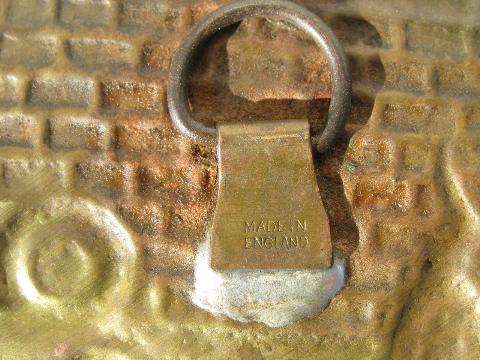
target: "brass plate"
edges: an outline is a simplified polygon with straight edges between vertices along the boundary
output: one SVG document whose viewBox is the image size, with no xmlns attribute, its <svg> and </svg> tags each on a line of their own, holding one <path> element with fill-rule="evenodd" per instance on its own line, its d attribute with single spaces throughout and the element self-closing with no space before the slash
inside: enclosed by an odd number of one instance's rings
<svg viewBox="0 0 480 360">
<path fill-rule="evenodd" d="M 174 132 L 163 102 L 169 62 L 177 45 L 195 22 L 216 8 L 225 0 L 112 0 L 90 1 L 64 0 L 0 0 L 0 176 L 0 255 L 0 360 L 126 359 L 130 360 L 197 359 L 480 359 L 479 270 L 480 158 L 479 1 L 298 0 L 327 21 L 346 49 L 352 68 L 354 100 L 346 134 L 325 159 L 316 159 L 323 203 L 329 215 L 333 248 L 345 256 L 348 267 L 346 286 L 319 316 L 278 330 L 255 324 L 240 324 L 198 309 L 185 298 L 198 244 L 205 234 L 209 210 L 214 208 L 217 163 L 214 148 L 192 146 Z M 308 117 L 312 126 L 321 126 L 328 108 L 321 99 L 328 99 L 330 87 L 326 61 L 302 33 L 275 19 L 252 19 L 212 40 L 192 77 L 191 103 L 198 120 L 207 124 L 260 119 L 267 121 Z M 71 237 L 59 237 L 50 245 L 37 249 L 35 239 L 21 234 L 40 225 L 48 209 L 52 215 L 52 197 L 62 200 Z M 12 275 L 16 255 L 20 265 L 29 253 L 39 263 L 27 274 L 50 300 L 41 304 L 23 293 Z M 101 241 L 89 244 L 78 239 L 97 232 Z M 117 233 L 106 233 L 106 228 L 126 230 L 129 240 Z M 99 273 L 94 263 L 111 264 L 108 271 Z M 107 212 L 108 226 L 98 224 Z M 50 269 L 47 264 L 74 264 Z M 38 244 L 48 243 L 48 236 L 42 235 Z M 130 251 L 121 244 L 133 244 L 135 251 Z M 82 284 L 94 285 L 83 293 Z"/>
<path fill-rule="evenodd" d="M 309 124 L 307 120 L 300 121 L 282 121 L 218 126 L 219 189 L 212 227 L 211 265 L 216 270 L 247 269 L 317 269 L 326 268 L 331 265 L 332 255 L 329 224 L 317 185 L 313 164 L 309 132 Z"/>
</svg>

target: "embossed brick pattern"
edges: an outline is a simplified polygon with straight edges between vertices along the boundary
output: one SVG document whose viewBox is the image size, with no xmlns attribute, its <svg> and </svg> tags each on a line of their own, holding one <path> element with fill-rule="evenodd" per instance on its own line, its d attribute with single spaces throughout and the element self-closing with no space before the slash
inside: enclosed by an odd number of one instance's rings
<svg viewBox="0 0 480 360">
<path fill-rule="evenodd" d="M 128 164 L 111 162 L 103 159 L 92 161 L 82 161 L 76 165 L 76 183 L 79 188 L 90 193 L 109 196 L 116 196 L 124 194 L 128 191 L 131 169 Z"/>
<path fill-rule="evenodd" d="M 430 133 L 439 133 L 449 129 L 453 130 L 455 125 L 454 114 L 451 108 L 448 104 L 439 105 L 432 103 L 423 104 L 406 102 L 408 103 L 390 103 L 385 106 L 383 114 L 383 126 L 387 129 L 392 131 L 417 133 L 427 131 Z"/>
<path fill-rule="evenodd" d="M 430 67 L 428 64 L 417 61 L 400 61 L 392 59 L 393 60 L 385 63 L 385 69 L 386 75 L 385 86 L 393 89 L 397 89 L 408 92 L 417 93 L 423 93 L 430 89 Z"/>
<path fill-rule="evenodd" d="M 55 2 L 52 0 L 21 0 L 17 1 L 10 1 L 8 5 L 7 17 L 9 23 L 13 28 L 28 29 L 35 29 L 47 24 L 53 19 L 54 13 L 54 6 Z"/>
<path fill-rule="evenodd" d="M 71 28 L 93 28 L 98 27 L 103 28 L 107 28 L 113 25 L 113 21 L 115 10 L 115 5 L 109 0 L 61 0 L 59 5 L 60 9 L 59 15 L 60 21 L 64 26 Z"/>
<path fill-rule="evenodd" d="M 79 149 L 89 149 L 98 150 L 106 147 L 108 142 L 109 133 L 107 127 L 103 124 L 101 120 L 93 118 L 63 117 L 56 117 L 49 119 L 50 134 L 49 140 L 51 148 L 68 150 Z"/>
<path fill-rule="evenodd" d="M 133 236 L 141 254 L 138 269 L 148 274 L 141 286 L 153 291 L 144 298 L 140 289 L 130 313 L 142 313 L 141 328 L 124 328 L 125 323 L 118 321 L 118 350 L 94 346 L 95 354 L 69 346 L 71 334 L 59 335 L 58 343 L 42 348 L 35 345 L 45 339 L 43 332 L 29 332 L 29 341 L 16 344 L 0 341 L 4 358 L 37 358 L 136 357 L 120 350 L 151 348 L 153 354 L 192 359 L 206 351 L 211 359 L 224 359 L 236 354 L 243 358 L 279 359 L 289 350 L 292 358 L 440 358 L 448 356 L 428 349 L 418 355 L 401 353 L 418 340 L 426 346 L 437 338 L 439 352 L 446 343 L 458 358 L 476 358 L 468 341 L 468 325 L 458 326 L 458 342 L 442 336 L 442 324 L 454 324 L 460 312 L 438 322 L 426 336 L 429 322 L 422 318 L 407 346 L 394 346 L 412 309 L 424 293 L 419 285 L 427 283 L 446 259 L 443 253 L 461 233 L 453 219 L 462 209 L 454 209 L 441 173 L 449 144 L 454 141 L 460 159 L 456 168 L 465 170 L 470 197 L 478 196 L 478 188 L 480 112 L 478 106 L 480 50 L 478 24 L 479 2 L 474 0 L 394 1 L 362 0 L 297 1 L 321 16 L 333 28 L 345 48 L 353 73 L 353 106 L 345 135 L 327 156 L 318 157 L 318 175 L 325 206 L 332 221 L 332 245 L 348 259 L 347 286 L 318 317 L 273 332 L 246 324 L 239 333 L 234 323 L 206 315 L 180 299 L 193 266 L 197 243 L 203 238 L 215 197 L 216 167 L 215 148 L 190 144 L 172 128 L 165 106 L 165 89 L 169 64 L 180 41 L 195 22 L 227 1 L 199 0 L 0 0 L 0 105 L 4 113 L 0 116 L 1 188 L 3 197 L 27 189 L 28 196 L 49 197 L 53 184 L 30 184 L 46 171 L 57 175 L 70 191 L 110 209 Z M 261 119 L 308 118 L 315 127 L 324 124 L 328 105 L 328 84 L 322 55 L 297 31 L 279 20 L 260 21 L 252 20 L 212 40 L 195 66 L 190 99 L 195 115 L 209 123 Z M 260 94 L 256 83 L 250 80 L 267 68 L 268 73 Z M 99 344 L 107 343 L 104 330 L 95 334 Z M 281 61 L 284 56 L 296 70 L 283 68 Z M 256 45 L 249 53 L 244 51 L 249 39 Z M 5 289 L 0 268 L 0 297 Z M 160 322 L 168 323 L 168 329 L 157 330 Z M 450 298 L 450 293 L 439 293 L 437 298 Z M 161 350 L 153 339 L 162 339 Z M 149 358 L 142 352 L 137 358 Z"/>
<path fill-rule="evenodd" d="M 407 24 L 407 47 L 411 50 L 423 54 L 441 58 L 443 57 L 455 60 L 461 60 L 465 55 L 465 42 L 464 44 L 465 35 L 461 28 L 457 27 L 450 27 L 420 23 L 411 22 Z"/>
<path fill-rule="evenodd" d="M 160 200 L 165 203 L 171 203 L 174 198 L 182 199 L 184 197 L 189 193 L 189 181 L 187 173 L 181 169 L 171 169 L 166 162 L 157 161 L 144 163 L 138 168 L 139 191 L 141 195 L 151 198 L 155 198 Z"/>
<path fill-rule="evenodd" d="M 0 74 L 0 106 L 5 107 L 11 107 L 16 105 L 20 103 L 22 99 L 21 81 L 19 80 L 17 76 L 10 74 Z"/>
<path fill-rule="evenodd" d="M 16 36 L 4 33 L 0 44 L 0 63 L 12 66 L 16 66 L 20 65 L 28 67 L 43 67 L 51 64 L 55 61 L 59 43 L 55 35 L 38 35 Z"/>
<path fill-rule="evenodd" d="M 128 123 L 119 125 L 116 129 L 115 147 L 121 151 L 140 154 L 155 153 L 160 153 L 166 155 L 172 155 L 181 153 L 182 144 L 181 140 L 176 132 L 171 127 L 167 127 L 161 120 L 156 119 L 153 121 L 140 121 L 136 120 Z"/>
<path fill-rule="evenodd" d="M 87 38 L 81 38 L 77 39 L 71 39 L 67 41 L 68 50 L 68 54 L 72 62 L 76 65 L 87 70 L 104 69 L 112 71 L 133 67 L 137 58 L 134 47 L 128 42 L 111 39 Z"/>
<path fill-rule="evenodd" d="M 480 94 L 480 63 L 468 63 L 466 64 L 442 64 L 437 66 L 436 71 L 436 75 L 438 83 L 438 90 L 441 94 L 457 96 L 475 97 Z"/>
<path fill-rule="evenodd" d="M 169 5 L 166 1 L 158 2 L 159 1 L 145 0 L 140 1 L 134 0 L 122 0 L 120 8 L 121 10 L 120 17 L 122 26 L 134 29 L 143 29 L 148 25 L 156 23 L 161 24 L 163 23 L 169 9 Z"/>
<path fill-rule="evenodd" d="M 102 83 L 102 102 L 105 109 L 113 112 L 128 111 L 136 112 L 134 111 L 157 113 L 163 110 L 164 100 L 165 95 L 163 86 L 157 83 L 153 83 L 130 81 L 109 81 Z"/>
<path fill-rule="evenodd" d="M 363 180 L 359 182 L 355 190 L 355 196 L 353 200 L 353 206 L 361 208 L 368 208 L 377 211 L 393 211 L 398 210 L 402 212 L 407 211 L 410 205 L 410 190 L 408 184 L 405 182 L 398 182 L 372 178 Z"/>
<path fill-rule="evenodd" d="M 20 114 L 6 114 L 0 116 L 0 145 L 27 147 L 33 147 L 38 140 L 37 129 L 37 119 L 31 116 Z"/>
<path fill-rule="evenodd" d="M 28 103 L 33 106 L 46 108 L 53 107 L 62 107 L 85 108 L 89 106 L 92 100 L 95 90 L 93 81 L 89 79 L 60 76 L 54 78 L 46 77 L 41 77 L 33 79 L 30 85 Z"/>
<path fill-rule="evenodd" d="M 166 73 L 169 67 L 174 51 L 174 47 L 168 44 L 164 44 L 159 42 L 148 41 L 144 46 L 142 50 L 142 60 L 144 71 L 153 75 L 157 75 L 162 73 Z"/>
<path fill-rule="evenodd" d="M 401 155 L 402 165 L 405 170 L 418 171 L 424 171 L 431 162 L 430 159 L 431 153 L 434 148 L 422 137 L 412 137 L 403 139 L 401 142 Z"/>
<path fill-rule="evenodd" d="M 55 191 L 57 186 L 64 187 L 66 182 L 66 168 L 64 163 L 57 161 L 41 160 L 19 159 L 10 159 L 3 162 L 3 172 L 5 181 L 7 186 L 15 190 L 20 185 L 28 184 L 33 185 L 31 189 L 38 191 L 44 191 L 49 194 L 49 189 Z M 49 187 L 41 183 L 35 184 L 35 180 L 42 177 L 49 179 Z M 38 197 L 40 194 L 36 194 Z"/>
</svg>

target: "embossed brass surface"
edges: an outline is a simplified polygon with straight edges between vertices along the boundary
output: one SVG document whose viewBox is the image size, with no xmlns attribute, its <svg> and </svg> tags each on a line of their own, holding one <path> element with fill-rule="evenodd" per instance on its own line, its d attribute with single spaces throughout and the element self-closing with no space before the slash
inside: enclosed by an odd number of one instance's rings
<svg viewBox="0 0 480 360">
<path fill-rule="evenodd" d="M 329 215 L 333 249 L 346 257 L 347 284 L 320 315 L 278 330 L 257 324 L 242 324 L 199 310 L 184 297 L 193 269 L 197 245 L 205 233 L 209 209 L 213 209 L 217 162 L 214 147 L 192 146 L 173 130 L 164 102 L 169 61 L 179 42 L 194 23 L 226 1 L 152 0 L 4 0 L 0 2 L 0 158 L 0 220 L 0 359 L 8 359 L 330 359 L 479 359 L 479 196 L 478 191 L 480 108 L 478 1 L 352 0 L 298 0 L 332 26 L 349 56 L 353 81 L 353 105 L 346 132 L 327 158 L 314 157 L 324 207 Z M 297 30 L 276 19 L 251 19 L 213 39 L 195 66 L 190 100 L 198 120 L 205 124 L 307 118 L 321 129 L 328 105 L 329 73 L 320 51 Z M 71 236 L 44 237 L 48 213 L 67 223 Z M 38 239 L 25 234 L 35 227 L 43 229 Z M 40 296 L 30 297 L 24 287 L 30 283 Z"/>
<path fill-rule="evenodd" d="M 222 125 L 218 126 L 219 138 L 218 149 L 219 171 L 218 180 L 219 186 L 217 202 L 212 225 L 211 265 L 216 270 L 237 269 L 318 269 L 330 267 L 332 259 L 331 243 L 328 219 L 324 209 L 314 174 L 310 140 L 310 126 L 307 120 L 302 121 L 282 121 L 244 125 Z"/>
</svg>

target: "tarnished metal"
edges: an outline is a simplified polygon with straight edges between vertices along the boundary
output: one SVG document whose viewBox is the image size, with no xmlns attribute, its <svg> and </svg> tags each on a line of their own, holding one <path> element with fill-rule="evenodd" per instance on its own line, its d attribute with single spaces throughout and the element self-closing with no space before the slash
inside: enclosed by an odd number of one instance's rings
<svg viewBox="0 0 480 360">
<path fill-rule="evenodd" d="M 311 151 L 308 120 L 229 125 L 220 125 L 218 151 L 219 164 L 218 197 L 211 230 L 211 265 L 215 270 L 238 269 L 317 269 L 330 267 L 332 259 L 330 233 L 328 219 L 320 195 L 315 177 Z"/>
<path fill-rule="evenodd" d="M 199 22 L 186 37 L 180 46 L 171 64 L 168 89 L 168 106 L 173 123 L 182 134 L 198 143 L 215 143 L 218 135 L 219 185 L 217 204 L 212 227 L 212 268 L 219 270 L 242 268 L 263 269 L 279 268 L 283 269 L 322 268 L 330 266 L 332 256 L 328 220 L 317 188 L 309 144 L 310 134 L 308 122 L 291 122 L 265 123 L 258 125 L 221 125 L 221 131 L 206 126 L 193 119 L 188 100 L 187 82 L 191 68 L 201 45 L 219 30 L 254 15 L 281 16 L 307 32 L 325 53 L 331 67 L 332 85 L 332 96 L 327 123 L 322 133 L 313 136 L 313 142 L 319 152 L 325 151 L 343 129 L 350 104 L 351 86 L 348 68 L 343 50 L 329 27 L 312 13 L 288 1 L 256 0 L 239 1 L 223 6 Z M 240 164 L 248 166 L 245 170 Z"/>
<path fill-rule="evenodd" d="M 325 128 L 321 134 L 315 133 L 312 137 L 313 143 L 318 152 L 324 152 L 343 129 L 345 120 L 350 106 L 351 86 L 347 62 L 341 46 L 330 28 L 314 14 L 299 6 L 289 1 L 279 0 L 242 0 L 225 5 L 207 16 L 194 26 L 178 48 L 170 68 L 168 91 L 168 103 L 170 115 L 176 127 L 183 135 L 196 142 L 204 144 L 213 144 L 217 141 L 215 129 L 204 125 L 194 120 L 189 107 L 187 82 L 190 71 L 200 47 L 206 41 L 216 32 L 249 16 L 278 16 L 284 18 L 308 34 L 323 51 L 331 67 L 332 91 L 328 120 Z"/>
<path fill-rule="evenodd" d="M 219 289 L 219 279 L 232 286 L 245 279 L 232 295 L 237 301 L 216 297 L 210 311 L 230 300 L 233 313 L 250 301 L 252 312 L 263 310 L 254 298 L 237 296 L 247 290 L 254 294 L 259 278 L 270 280 L 266 270 L 238 271 L 237 276 L 213 277 L 205 273 L 208 262 L 196 263 L 214 203 L 217 184 L 217 160 L 213 147 L 191 143 L 172 126 L 164 100 L 171 57 L 193 25 L 229 0 L 4 0 L 0 2 L 0 354 L 2 360 L 126 359 L 131 360 L 183 359 L 303 359 L 480 359 L 479 243 L 480 95 L 479 1 L 353 0 L 295 0 L 328 23 L 346 51 L 352 75 L 352 108 L 345 130 L 326 157 L 313 153 L 323 203 L 329 217 L 333 251 L 345 258 L 345 286 L 320 314 L 276 330 L 262 324 L 241 324 L 198 308 L 187 298 L 190 280 L 197 274 L 209 284 L 204 289 Z M 222 31 L 204 46 L 192 70 L 190 102 L 196 119 L 205 124 L 249 123 L 252 117 L 265 121 L 308 118 L 312 127 L 323 128 L 330 99 L 329 67 L 316 45 L 301 31 L 277 18 L 248 18 L 237 27 Z M 286 270 L 281 285 L 302 284 L 313 294 L 322 285 L 321 281 L 310 283 Z M 299 292 L 288 289 L 290 307 L 297 310 L 307 304 L 296 301 Z M 196 303 L 217 294 L 203 292 Z M 250 313 L 243 313 L 244 320 L 251 321 Z"/>
</svg>

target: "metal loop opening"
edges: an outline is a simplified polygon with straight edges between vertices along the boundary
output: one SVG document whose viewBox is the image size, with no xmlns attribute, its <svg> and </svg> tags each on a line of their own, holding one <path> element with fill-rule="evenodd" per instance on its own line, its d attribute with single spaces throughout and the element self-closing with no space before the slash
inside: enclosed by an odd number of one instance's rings
<svg viewBox="0 0 480 360">
<path fill-rule="evenodd" d="M 289 1 L 281 0 L 241 0 L 223 6 L 204 18 L 192 28 L 191 32 L 187 35 L 178 49 L 171 65 L 167 93 L 168 108 L 173 122 L 178 130 L 185 136 L 195 142 L 203 144 L 215 144 L 217 140 L 217 132 L 216 128 L 203 125 L 193 119 L 188 100 L 188 76 L 200 47 L 215 33 L 250 16 L 278 16 L 285 19 L 308 34 L 322 50 L 325 54 L 331 69 L 332 95 L 328 115 L 328 121 L 322 133 L 318 135 L 312 130 L 312 142 L 317 151 L 323 152 L 331 145 L 337 135 L 343 130 L 345 121 L 350 108 L 351 92 L 351 83 L 349 71 L 345 55 L 339 42 L 329 27 L 314 14 L 304 8 Z"/>
</svg>

